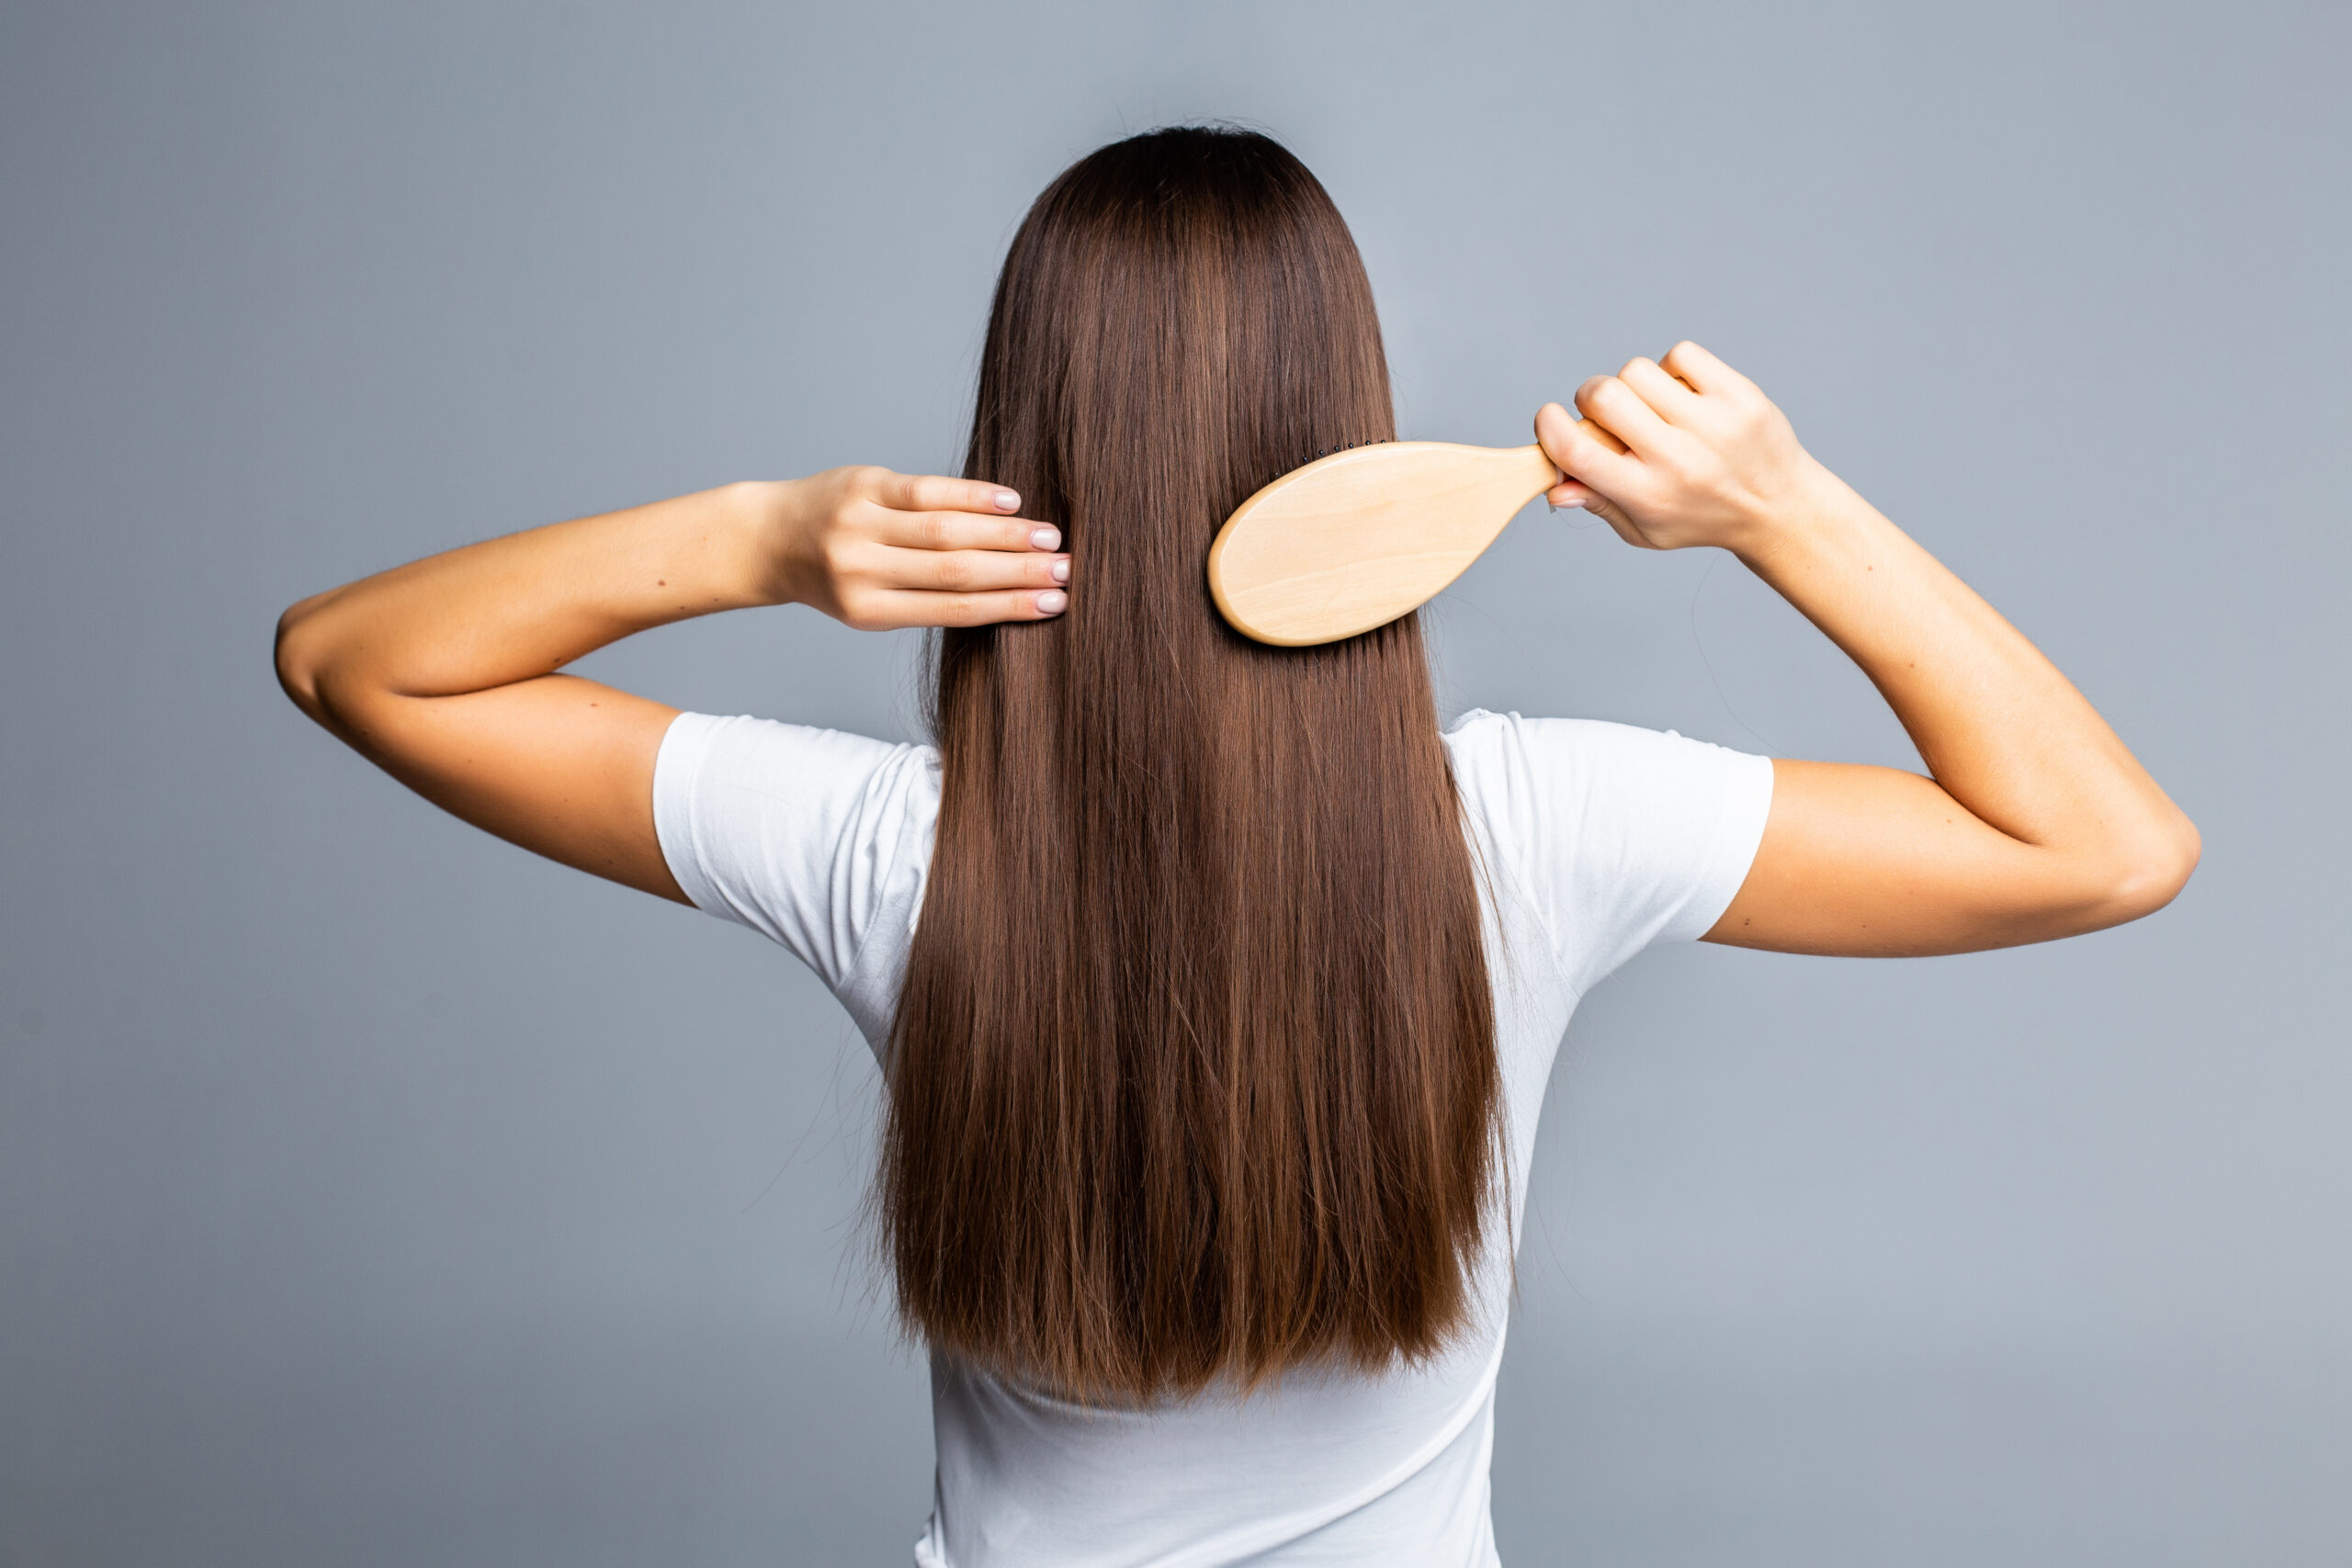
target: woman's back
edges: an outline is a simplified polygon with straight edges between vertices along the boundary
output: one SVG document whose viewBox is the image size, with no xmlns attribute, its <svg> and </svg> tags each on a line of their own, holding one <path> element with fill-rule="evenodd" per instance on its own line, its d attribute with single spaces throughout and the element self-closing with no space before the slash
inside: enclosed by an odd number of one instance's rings
<svg viewBox="0 0 2352 1568">
<path fill-rule="evenodd" d="M 1524 1193 L 1544 1083 L 1573 1007 L 1586 989 L 1649 942 L 1693 940 L 1713 925 L 1745 877 L 1770 809 L 1772 769 L 1766 760 L 1620 725 L 1470 713 L 1443 737 L 1473 854 L 1489 870 L 1481 897 L 1508 1155 L 1463 1328 L 1433 1356 L 1374 1373 L 1335 1362 L 1298 1365 L 1253 1391 L 1225 1382 L 1195 1394 L 1132 1404 L 1079 1403 L 934 1349 L 933 1378 L 938 1476 L 934 1515 L 918 1559 L 937 1564 L 1230 1563 L 1283 1549 L 1282 1561 L 1473 1564 L 1492 1560 L 1485 1483 L 1511 1271 L 1502 1195 Z M 761 720 L 681 715 L 663 741 L 653 794 L 662 847 L 680 884 L 700 908 L 759 930 L 805 960 L 841 998 L 880 1057 L 888 1054 L 893 1010 L 931 868 L 940 787 L 937 751 Z"/>
</svg>

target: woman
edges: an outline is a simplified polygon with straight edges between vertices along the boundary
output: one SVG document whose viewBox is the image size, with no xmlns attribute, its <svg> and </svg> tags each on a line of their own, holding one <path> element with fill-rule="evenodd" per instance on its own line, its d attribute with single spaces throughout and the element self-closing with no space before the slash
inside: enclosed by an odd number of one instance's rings
<svg viewBox="0 0 2352 1568">
<path fill-rule="evenodd" d="M 1216 620 L 1203 567 L 1217 523 L 1253 489 L 1318 451 L 1395 435 L 1371 291 L 1343 222 L 1303 165 L 1259 135 L 1176 129 L 1118 142 L 1073 165 L 1038 199 L 1012 243 L 992 308 L 964 479 L 843 468 L 786 483 L 741 484 L 464 547 L 303 601 L 280 624 L 278 671 L 303 709 L 406 784 L 464 818 L 547 856 L 761 929 L 816 968 L 874 1043 L 888 1085 L 877 1206 L 903 1317 L 933 1352 L 937 1504 L 917 1559 L 950 1563 L 1491 1562 L 1487 1460 L 1518 1213 L 1551 1057 L 1582 992 L 1650 942 L 1694 939 L 1815 954 L 1946 953 L 2055 938 L 2136 919 L 2170 900 L 2196 863 L 2197 834 L 2078 693 L 1997 615 L 1815 460 L 1757 388 L 1691 344 L 1595 379 L 1536 416 L 1537 436 L 1567 478 L 1549 499 L 1597 513 L 1634 546 L 1732 549 L 1871 675 L 1933 773 L 1772 761 L 1622 726 L 1472 713 L 1441 734 L 1416 617 L 1322 649 L 1260 648 Z M 686 615 L 789 602 L 866 628 L 939 626 L 933 748 L 687 713 L 556 671 L 610 640 Z"/>
</svg>

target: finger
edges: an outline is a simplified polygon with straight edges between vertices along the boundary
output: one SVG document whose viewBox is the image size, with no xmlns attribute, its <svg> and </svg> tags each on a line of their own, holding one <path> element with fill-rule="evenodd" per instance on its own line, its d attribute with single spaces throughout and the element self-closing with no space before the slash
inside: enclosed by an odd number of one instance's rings
<svg viewBox="0 0 2352 1568">
<path fill-rule="evenodd" d="M 1577 405 L 1589 421 L 1598 421 L 1628 447 L 1635 457 L 1647 460 L 1655 457 L 1670 436 L 1668 424 L 1626 383 L 1615 377 L 1594 377 L 1582 385 L 1576 395 Z"/>
<path fill-rule="evenodd" d="M 1645 548 L 1657 547 L 1642 531 L 1621 505 L 1589 486 L 1572 480 L 1555 487 L 1545 494 L 1555 509 L 1575 508 L 1583 510 L 1602 520 L 1627 543 Z"/>
<path fill-rule="evenodd" d="M 890 626 L 965 627 L 999 623 L 1046 620 L 1060 615 L 1069 607 L 1069 592 L 1058 588 L 1037 591 L 957 593 L 901 591 L 880 594 L 878 607 L 881 618 Z"/>
<path fill-rule="evenodd" d="M 876 499 L 892 509 L 910 512 L 953 511 L 999 515 L 1018 512 L 1021 497 L 1009 488 L 986 482 L 942 476 L 887 473 L 876 487 Z"/>
<path fill-rule="evenodd" d="M 1546 492 L 1546 499 L 1555 510 L 1566 508 L 1580 509 L 1603 521 L 1624 541 L 1638 547 L 1654 549 L 1658 547 L 1642 530 L 1622 505 L 1589 485 L 1568 479 Z"/>
<path fill-rule="evenodd" d="M 1578 421 L 1555 401 L 1544 406 L 1535 419 L 1535 433 L 1545 455 L 1566 476 L 1607 489 L 1612 479 L 1629 479 L 1639 465 L 1623 443 L 1602 426 L 1589 420 Z"/>
<path fill-rule="evenodd" d="M 1659 361 L 1661 367 L 1704 396 L 1744 390 L 1755 392 L 1755 385 L 1697 344 L 1686 340 L 1676 344 Z"/>
<path fill-rule="evenodd" d="M 1660 547 L 1646 536 L 1621 506 L 1605 497 L 1597 497 L 1586 510 L 1600 517 L 1626 543 L 1639 548 L 1654 549 Z"/>
<path fill-rule="evenodd" d="M 966 511 L 904 511 L 882 506 L 873 516 L 873 538 L 899 548 L 942 551 L 976 550 L 1030 553 L 1057 550 L 1061 541 L 1058 529 L 1025 519 L 989 516 Z"/>
<path fill-rule="evenodd" d="M 1693 389 L 1646 357 L 1635 357 L 1622 367 L 1618 377 L 1668 423 L 1686 424 L 1698 412 L 1701 400 Z"/>
<path fill-rule="evenodd" d="M 899 549 L 888 552 L 875 576 L 888 588 L 954 593 L 985 592 L 1011 589 L 1049 589 L 1066 585 L 1069 580 L 1070 558 L 1039 551 Z"/>
</svg>

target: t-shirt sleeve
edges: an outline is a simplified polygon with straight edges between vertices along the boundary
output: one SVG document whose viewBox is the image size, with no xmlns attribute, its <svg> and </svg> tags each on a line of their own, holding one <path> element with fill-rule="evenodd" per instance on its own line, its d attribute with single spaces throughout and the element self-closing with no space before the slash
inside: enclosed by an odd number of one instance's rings
<svg viewBox="0 0 2352 1568">
<path fill-rule="evenodd" d="M 1473 712 L 1457 723 L 1448 736 L 1461 793 L 1486 826 L 1491 874 L 1512 882 L 1544 928 L 1564 976 L 1579 995 L 1653 942 L 1696 940 L 1710 929 L 1738 892 L 1760 842 L 1772 796 L 1771 760 L 1682 737 L 1619 724 Z"/>
<path fill-rule="evenodd" d="M 913 915 L 919 906 L 939 793 L 934 750 L 759 718 L 681 713 L 666 732 L 657 758 L 653 787 L 655 824 L 662 853 L 680 887 L 698 908 L 758 931 L 802 959 L 850 1009 L 870 1040 L 886 1029 Z"/>
</svg>

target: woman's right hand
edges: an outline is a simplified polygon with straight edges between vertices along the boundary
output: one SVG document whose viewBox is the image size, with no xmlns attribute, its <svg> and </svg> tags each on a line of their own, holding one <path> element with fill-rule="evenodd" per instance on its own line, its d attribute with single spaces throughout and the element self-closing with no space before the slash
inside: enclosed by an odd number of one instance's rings
<svg viewBox="0 0 2352 1568">
<path fill-rule="evenodd" d="M 1786 418 L 1755 384 L 1697 344 L 1684 341 L 1657 361 L 1630 360 L 1617 375 L 1589 378 L 1574 396 L 1580 420 L 1555 402 L 1539 411 L 1534 430 L 1544 451 L 1565 478 L 1546 494 L 1554 506 L 1580 506 L 1601 517 L 1629 544 L 1657 550 L 1714 545 L 1745 554 L 1765 544 L 1778 523 L 1817 508 L 1840 483 L 1804 451 Z"/>
<path fill-rule="evenodd" d="M 805 604 L 860 630 L 880 630 L 913 626 L 959 626 L 1052 618 L 1067 609 L 1070 562 L 1057 528 L 1016 516 L 1021 498 L 1002 486 L 955 478 L 907 475 L 868 466 L 834 468 L 808 478 L 754 486 L 774 571 L 771 592 L 776 600 Z"/>
</svg>

